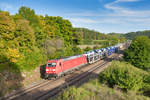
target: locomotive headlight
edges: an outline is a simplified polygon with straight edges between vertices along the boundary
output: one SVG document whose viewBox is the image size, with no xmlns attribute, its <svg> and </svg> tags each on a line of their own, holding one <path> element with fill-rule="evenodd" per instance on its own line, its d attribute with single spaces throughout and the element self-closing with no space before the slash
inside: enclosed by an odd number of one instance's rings
<svg viewBox="0 0 150 100">
<path fill-rule="evenodd" d="M 46 71 L 49 71 L 49 69 L 46 69 Z"/>
</svg>

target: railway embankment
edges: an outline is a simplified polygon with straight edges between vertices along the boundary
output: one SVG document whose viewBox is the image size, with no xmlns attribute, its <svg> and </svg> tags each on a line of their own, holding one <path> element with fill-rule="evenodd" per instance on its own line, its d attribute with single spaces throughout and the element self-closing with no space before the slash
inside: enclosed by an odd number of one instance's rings
<svg viewBox="0 0 150 100">
<path fill-rule="evenodd" d="M 149 87 L 147 82 L 149 82 L 145 79 L 149 77 L 149 73 L 147 73 L 147 72 L 137 68 L 132 65 L 127 63 L 128 62 L 120 61 L 113 61 L 108 67 L 108 68 L 103 71 L 103 72 L 98 74 L 97 77 L 92 79 L 88 82 L 79 87 L 74 86 L 66 90 L 56 98 L 54 99 L 57 100 L 97 100 L 101 99 L 102 100 L 142 100 L 150 100 L 149 95 L 150 97 L 148 90 Z M 52 98 L 48 99 L 51 100 L 51 99 Z"/>
</svg>

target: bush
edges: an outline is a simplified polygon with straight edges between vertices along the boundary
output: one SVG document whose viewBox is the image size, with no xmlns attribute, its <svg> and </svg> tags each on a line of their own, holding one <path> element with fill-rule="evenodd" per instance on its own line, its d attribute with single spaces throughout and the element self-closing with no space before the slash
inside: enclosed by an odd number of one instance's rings
<svg viewBox="0 0 150 100">
<path fill-rule="evenodd" d="M 72 46 L 69 46 L 65 48 L 64 51 L 64 57 L 70 56 L 74 55 L 74 51 L 72 50 Z"/>
<path fill-rule="evenodd" d="M 150 52 L 149 54 L 150 48 L 150 39 L 148 37 L 144 36 L 139 36 L 135 38 L 132 42 L 129 48 L 125 51 L 124 55 L 124 59 L 128 62 L 129 62 L 135 66 L 146 70 L 150 69 Z"/>
<path fill-rule="evenodd" d="M 92 40 L 88 39 L 90 40 L 86 39 L 83 41 L 83 44 L 91 45 L 93 43 Z"/>
<path fill-rule="evenodd" d="M 92 48 L 88 47 L 87 47 L 83 50 L 86 52 L 92 50 Z"/>
<path fill-rule="evenodd" d="M 101 73 L 99 78 L 101 82 L 107 83 L 110 87 L 114 87 L 116 85 L 120 88 L 126 90 L 124 91 L 131 90 L 138 90 L 142 88 L 143 84 L 143 73 L 145 73 L 141 70 L 129 64 L 128 64 L 125 62 L 114 61 L 113 63 L 112 61 L 112 63 L 109 68 L 108 68 L 102 73 Z"/>
<path fill-rule="evenodd" d="M 90 91 L 88 91 L 85 89 L 81 87 L 81 88 L 72 87 L 70 88 L 66 91 L 60 96 L 56 99 L 59 100 L 93 100 L 94 93 Z"/>
<path fill-rule="evenodd" d="M 125 93 L 121 91 L 119 91 L 115 89 L 110 88 L 107 86 L 103 84 L 99 84 L 97 80 L 97 79 L 95 80 L 91 80 L 87 83 L 84 84 L 78 88 L 76 87 L 72 87 L 66 90 L 56 98 L 54 98 L 56 99 L 52 98 L 48 100 L 148 100 L 150 99 L 142 95 L 137 94 L 136 91 L 130 91 L 126 93 Z"/>
<path fill-rule="evenodd" d="M 93 47 L 93 49 L 100 49 L 100 47 L 96 45 L 96 46 Z"/>
<path fill-rule="evenodd" d="M 78 54 L 82 54 L 82 50 L 78 47 L 76 46 L 75 45 L 72 49 L 75 55 Z"/>
<path fill-rule="evenodd" d="M 25 70 L 30 71 L 34 69 L 40 64 L 45 62 L 46 61 L 46 57 L 47 56 L 43 55 L 42 51 L 41 51 L 38 49 L 34 50 L 36 51 L 28 52 L 24 53 L 24 57 L 20 57 L 20 60 L 16 63 L 19 67 L 20 70 Z"/>
<path fill-rule="evenodd" d="M 145 75 L 144 74 L 143 82 L 144 82 L 142 90 L 144 94 L 145 95 L 150 97 L 150 73 Z"/>
</svg>

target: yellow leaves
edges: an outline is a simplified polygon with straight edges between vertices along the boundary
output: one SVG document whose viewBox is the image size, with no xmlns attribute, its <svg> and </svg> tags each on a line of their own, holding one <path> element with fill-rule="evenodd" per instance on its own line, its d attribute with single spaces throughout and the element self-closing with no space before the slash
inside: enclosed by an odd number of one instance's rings
<svg viewBox="0 0 150 100">
<path fill-rule="evenodd" d="M 4 41 L 2 40 L 0 40 L 0 48 L 4 48 L 5 46 L 4 45 Z"/>
<path fill-rule="evenodd" d="M 31 35 L 33 38 L 34 32 L 34 31 L 30 25 L 29 26 L 29 21 L 24 19 L 18 19 L 16 22 L 16 29 L 27 33 Z"/>
<path fill-rule="evenodd" d="M 14 22 L 10 15 L 6 12 L 0 12 L 0 38 L 6 39 L 6 40 L 15 38 L 14 37 L 13 31 L 14 32 L 16 27 Z"/>
<path fill-rule="evenodd" d="M 0 12 L 0 28 L 4 30 L 1 32 L 8 32 L 16 30 L 15 29 L 15 24 L 8 12 Z"/>
<path fill-rule="evenodd" d="M 20 56 L 19 51 L 20 50 L 16 49 L 8 48 L 8 50 L 6 54 L 8 58 L 11 62 L 16 63 Z"/>
</svg>

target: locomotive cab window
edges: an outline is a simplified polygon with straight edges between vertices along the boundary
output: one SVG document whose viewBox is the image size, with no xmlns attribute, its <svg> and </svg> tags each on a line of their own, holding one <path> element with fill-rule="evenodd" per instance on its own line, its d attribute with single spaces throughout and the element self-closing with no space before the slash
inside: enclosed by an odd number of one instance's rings
<svg viewBox="0 0 150 100">
<path fill-rule="evenodd" d="M 48 63 L 48 67 L 56 67 L 56 63 Z"/>
</svg>

